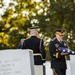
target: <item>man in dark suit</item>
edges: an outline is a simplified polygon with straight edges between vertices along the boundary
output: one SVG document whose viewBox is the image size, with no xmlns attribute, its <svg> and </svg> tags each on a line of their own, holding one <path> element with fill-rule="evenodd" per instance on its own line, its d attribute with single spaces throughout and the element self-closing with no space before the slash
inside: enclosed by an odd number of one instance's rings
<svg viewBox="0 0 75 75">
<path fill-rule="evenodd" d="M 35 26 L 34 27 L 30 27 L 30 35 L 32 36 L 24 41 L 22 49 L 31 49 L 33 51 L 34 59 L 34 64 L 37 65 L 43 65 L 44 61 L 45 63 L 46 53 L 44 47 L 43 40 L 38 38 L 37 39 L 38 33 L 37 28 L 39 27 Z"/>
<path fill-rule="evenodd" d="M 17 48 L 18 49 L 22 49 L 23 43 L 25 39 L 25 37 L 20 37 L 20 42 Z"/>
<path fill-rule="evenodd" d="M 51 58 L 51 67 L 53 70 L 54 75 L 66 75 L 66 69 L 67 69 L 65 56 L 66 55 L 69 53 L 62 52 L 58 50 L 58 47 L 62 47 L 67 48 L 68 46 L 66 42 L 62 40 L 64 39 L 63 38 L 65 30 L 59 29 L 58 30 L 57 29 L 55 33 L 56 37 L 51 41 L 50 41 L 49 45 L 49 49 Z"/>
</svg>

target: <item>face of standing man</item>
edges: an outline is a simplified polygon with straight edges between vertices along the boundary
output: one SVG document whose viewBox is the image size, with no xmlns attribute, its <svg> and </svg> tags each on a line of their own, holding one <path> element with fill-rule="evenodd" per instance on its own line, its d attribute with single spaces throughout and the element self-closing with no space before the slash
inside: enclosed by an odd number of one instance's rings
<svg viewBox="0 0 75 75">
<path fill-rule="evenodd" d="M 63 40 L 65 30 L 63 30 L 59 29 L 61 30 L 56 30 L 56 33 L 55 34 L 57 39 L 61 41 Z"/>
<path fill-rule="evenodd" d="M 61 41 L 62 41 L 64 36 L 62 35 L 56 34 L 56 38 Z"/>
</svg>

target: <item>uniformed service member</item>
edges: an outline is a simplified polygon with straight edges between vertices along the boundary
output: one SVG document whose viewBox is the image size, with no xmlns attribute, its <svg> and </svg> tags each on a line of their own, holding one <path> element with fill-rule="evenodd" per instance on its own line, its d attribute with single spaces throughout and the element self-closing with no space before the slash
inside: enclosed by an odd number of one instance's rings
<svg viewBox="0 0 75 75">
<path fill-rule="evenodd" d="M 53 74 L 56 75 L 66 75 L 66 70 L 67 68 L 65 56 L 66 55 L 69 53 L 65 53 L 58 50 L 58 47 L 62 47 L 67 48 L 68 46 L 66 42 L 62 40 L 64 39 L 63 38 L 65 31 L 66 30 L 59 29 L 55 31 L 55 38 L 54 39 L 50 41 L 49 45 L 49 49 L 51 58 L 51 67 L 53 71 Z"/>
<path fill-rule="evenodd" d="M 43 40 L 37 37 L 38 35 L 38 29 L 37 31 L 38 27 L 39 26 L 34 26 L 29 28 L 30 30 L 30 38 L 29 38 L 24 41 L 22 49 L 31 49 L 33 51 L 34 59 L 34 64 L 37 65 L 43 65 L 43 63 L 44 63 L 46 59 L 45 60 L 46 56 L 46 53 L 44 47 Z"/>
</svg>

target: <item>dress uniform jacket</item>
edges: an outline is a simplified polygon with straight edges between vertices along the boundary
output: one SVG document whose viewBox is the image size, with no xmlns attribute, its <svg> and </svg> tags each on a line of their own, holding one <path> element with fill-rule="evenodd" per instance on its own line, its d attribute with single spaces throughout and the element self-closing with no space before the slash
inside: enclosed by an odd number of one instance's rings
<svg viewBox="0 0 75 75">
<path fill-rule="evenodd" d="M 62 47 L 66 48 L 67 47 L 67 43 L 63 41 L 61 42 L 59 42 L 56 38 L 52 41 L 50 41 L 49 48 L 51 59 L 51 68 L 53 68 L 66 69 L 67 68 L 66 63 L 65 56 L 61 56 L 61 51 L 58 50 L 58 47 Z"/>
<path fill-rule="evenodd" d="M 35 36 L 31 36 L 30 38 L 25 40 L 23 44 L 23 48 L 21 49 L 29 49 L 33 50 L 34 56 L 34 64 L 37 65 L 42 65 L 43 64 L 43 60 L 41 59 L 45 59 L 46 55 L 43 43 L 43 41 L 42 39 L 41 46 L 40 48 L 40 43 L 41 39 L 40 39 Z M 37 54 L 41 54 L 41 56 L 39 55 Z"/>
</svg>

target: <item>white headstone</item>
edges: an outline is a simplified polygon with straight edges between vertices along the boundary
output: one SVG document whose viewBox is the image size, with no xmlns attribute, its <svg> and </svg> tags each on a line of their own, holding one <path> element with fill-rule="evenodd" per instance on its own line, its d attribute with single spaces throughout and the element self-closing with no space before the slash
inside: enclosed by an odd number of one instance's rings
<svg viewBox="0 0 75 75">
<path fill-rule="evenodd" d="M 0 75 L 35 75 L 34 72 L 34 63 L 33 56 L 33 52 L 29 50 L 1 50 L 0 53 Z"/>
<path fill-rule="evenodd" d="M 36 65 L 34 66 L 35 70 L 35 75 L 43 75 L 43 66 L 41 65 Z"/>
<path fill-rule="evenodd" d="M 71 75 L 75 75 L 75 55 L 70 55 L 70 63 L 71 71 Z"/>
</svg>

